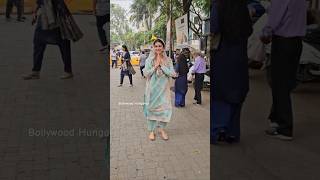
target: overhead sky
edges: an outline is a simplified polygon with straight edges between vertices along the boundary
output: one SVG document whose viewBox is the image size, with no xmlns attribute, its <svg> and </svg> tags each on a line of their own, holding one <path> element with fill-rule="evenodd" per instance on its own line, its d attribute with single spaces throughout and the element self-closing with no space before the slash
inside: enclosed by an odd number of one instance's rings
<svg viewBox="0 0 320 180">
<path fill-rule="evenodd" d="M 130 7 L 133 2 L 133 0 L 111 0 L 111 3 L 114 4 L 118 4 L 119 5 L 128 11 L 130 10 Z"/>
</svg>

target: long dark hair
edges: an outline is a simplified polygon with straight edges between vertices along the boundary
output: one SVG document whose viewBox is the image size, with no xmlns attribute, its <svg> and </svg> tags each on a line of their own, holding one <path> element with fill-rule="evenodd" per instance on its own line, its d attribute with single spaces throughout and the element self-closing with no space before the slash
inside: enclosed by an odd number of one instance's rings
<svg viewBox="0 0 320 180">
<path fill-rule="evenodd" d="M 247 6 L 247 0 L 217 0 L 218 19 L 221 33 L 223 38 L 231 41 L 249 37 L 252 32 L 252 24 L 251 20 Z"/>
<path fill-rule="evenodd" d="M 122 45 L 122 49 L 123 47 L 125 51 L 128 52 L 128 49 L 126 45 Z"/>
</svg>

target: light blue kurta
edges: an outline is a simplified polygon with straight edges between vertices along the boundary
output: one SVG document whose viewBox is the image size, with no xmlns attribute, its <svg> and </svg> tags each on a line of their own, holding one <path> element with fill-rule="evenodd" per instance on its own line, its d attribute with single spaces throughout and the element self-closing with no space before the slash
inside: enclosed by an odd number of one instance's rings
<svg viewBox="0 0 320 180">
<path fill-rule="evenodd" d="M 144 73 L 147 78 L 146 83 L 146 88 L 144 96 L 144 114 L 147 120 L 152 120 L 164 122 L 169 122 L 171 118 L 172 114 L 171 94 L 170 89 L 170 83 L 171 77 L 175 76 L 175 73 L 171 59 L 166 58 L 160 68 L 156 69 L 153 67 L 154 59 L 148 58 L 145 65 Z"/>
</svg>

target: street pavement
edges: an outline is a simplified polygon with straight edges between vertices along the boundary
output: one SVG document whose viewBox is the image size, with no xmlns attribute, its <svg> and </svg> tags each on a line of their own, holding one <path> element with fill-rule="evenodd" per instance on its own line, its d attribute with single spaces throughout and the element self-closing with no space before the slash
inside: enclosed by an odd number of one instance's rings
<svg viewBox="0 0 320 180">
<path fill-rule="evenodd" d="M 267 119 L 271 104 L 271 94 L 270 89 L 266 83 L 265 72 L 256 70 L 251 72 L 250 79 L 250 92 L 244 105 L 241 120 L 241 143 L 232 145 L 211 146 L 211 153 L 212 159 L 211 161 L 212 179 L 217 180 L 301 180 L 305 179 L 312 180 L 320 180 L 320 146 L 319 142 L 320 132 L 320 107 L 320 82 L 300 84 L 294 92 L 292 97 L 294 110 L 294 141 L 290 142 L 286 142 L 268 137 L 264 134 L 264 130 L 268 127 L 268 123 Z"/>
<path fill-rule="evenodd" d="M 203 105 L 200 106 L 191 104 L 194 94 L 194 88 L 190 85 L 187 95 L 185 108 L 174 108 L 172 120 L 167 126 L 167 132 L 169 136 L 169 140 L 164 142 L 158 134 L 156 140 L 152 142 L 148 139 L 148 134 L 146 122 L 142 109 L 143 97 L 145 86 L 145 79 L 141 78 L 140 70 L 136 67 L 136 73 L 133 77 L 133 87 L 129 87 L 129 78 L 125 77 L 123 87 L 118 87 L 120 79 L 120 69 L 111 69 L 110 74 L 111 106 L 111 160 L 110 164 L 111 168 L 111 180 L 194 180 L 210 180 L 210 166 L 209 117 L 210 98 L 208 91 L 203 91 Z M 172 101 L 175 95 L 172 91 Z"/>
<path fill-rule="evenodd" d="M 106 142 L 108 114 L 108 83 L 107 76 L 108 70 L 103 55 L 99 54 L 97 50 L 100 46 L 97 35 L 94 16 L 75 16 L 76 20 L 86 36 L 80 41 L 72 45 L 72 56 L 74 75 L 74 79 L 64 80 L 58 79 L 63 72 L 63 66 L 58 46 L 48 46 L 46 51 L 40 80 L 23 81 L 21 76 L 32 71 L 32 50 L 33 28 L 30 21 L 31 17 L 27 16 L 28 20 L 23 23 L 13 22 L 6 22 L 2 15 L 0 21 L 0 95 L 0 180 L 72 180 L 79 179 L 86 180 L 107 179 L 106 150 Z M 58 132 L 58 134 L 45 135 L 44 132 Z"/>
</svg>

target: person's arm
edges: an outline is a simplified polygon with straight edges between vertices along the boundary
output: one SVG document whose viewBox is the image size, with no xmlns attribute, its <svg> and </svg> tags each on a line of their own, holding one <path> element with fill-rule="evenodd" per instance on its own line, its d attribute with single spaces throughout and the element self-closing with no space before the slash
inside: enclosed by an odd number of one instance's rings
<svg viewBox="0 0 320 180">
<path fill-rule="evenodd" d="M 201 59 L 197 58 L 195 59 L 195 63 L 194 63 L 192 71 L 191 71 L 193 75 L 196 71 L 197 71 L 200 65 L 200 60 Z"/>
<path fill-rule="evenodd" d="M 173 67 L 173 64 L 171 59 L 169 59 L 169 66 L 160 65 L 160 67 L 164 74 L 170 77 L 176 77 L 177 75 Z"/>
<path fill-rule="evenodd" d="M 41 5 L 41 4 L 40 0 L 37 0 L 36 2 L 36 6 L 34 10 L 33 8 L 32 14 L 32 18 L 33 16 L 31 24 L 34 25 L 36 23 L 38 16 L 37 14 L 39 9 L 40 9 Z"/>
<path fill-rule="evenodd" d="M 287 12 L 288 0 L 281 0 L 283 1 L 276 0 L 272 0 L 270 5 L 268 9 L 268 20 L 266 25 L 263 29 L 263 33 L 262 31 L 264 37 L 269 37 L 273 35 L 275 30 L 279 28 L 280 25 L 281 27 L 281 22 L 286 12 Z"/>
<path fill-rule="evenodd" d="M 96 15 L 96 8 L 97 0 L 93 0 L 93 8 L 92 6 L 93 10 L 93 15 Z"/>
<path fill-rule="evenodd" d="M 156 69 L 157 68 L 153 67 L 152 63 L 152 59 L 147 59 L 145 63 L 145 68 L 143 70 L 144 75 L 147 77 L 151 77 L 155 71 Z"/>
</svg>

